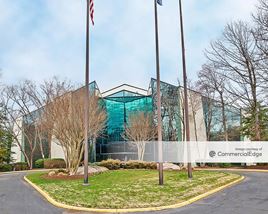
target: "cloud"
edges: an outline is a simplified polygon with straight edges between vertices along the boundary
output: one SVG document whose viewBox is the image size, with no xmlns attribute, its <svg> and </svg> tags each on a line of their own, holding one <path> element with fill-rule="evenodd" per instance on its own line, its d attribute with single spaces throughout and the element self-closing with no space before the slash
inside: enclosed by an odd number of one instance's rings
<svg viewBox="0 0 268 214">
<path fill-rule="evenodd" d="M 29 78 L 38 81 L 55 75 L 68 78 L 79 82 L 83 82 L 85 66 L 85 1 L 79 0 L 35 0 L 34 2 L 29 0 L 19 1 L 1 0 L 0 9 L 0 42 L 0 65 L 3 75 L 3 82 L 12 83 L 24 78 Z M 91 80 L 96 80 L 101 90 L 105 90 L 124 82 L 146 88 L 148 87 L 149 78 L 155 76 L 155 57 L 154 12 L 153 1 L 135 0 L 95 0 L 95 25 L 91 30 L 91 58 L 90 76 Z M 188 0 L 183 1 L 187 59 L 187 66 L 190 78 L 196 78 L 195 74 L 204 62 L 203 50 L 208 46 L 210 40 L 217 38 L 228 21 L 238 19 L 249 20 L 257 0 Z M 181 58 L 179 26 L 178 1 L 174 0 L 164 1 L 164 7 L 158 7 L 159 15 L 159 30 L 161 65 L 161 79 L 177 85 L 177 79 L 181 77 Z"/>
</svg>

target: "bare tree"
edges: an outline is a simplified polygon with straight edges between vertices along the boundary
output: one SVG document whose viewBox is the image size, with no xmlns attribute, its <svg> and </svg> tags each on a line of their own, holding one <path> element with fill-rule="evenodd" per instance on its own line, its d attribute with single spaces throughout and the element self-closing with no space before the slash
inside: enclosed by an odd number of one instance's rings
<svg viewBox="0 0 268 214">
<path fill-rule="evenodd" d="M 35 104 L 37 109 L 41 109 L 45 106 L 51 102 L 56 98 L 62 96 L 67 93 L 74 90 L 75 87 L 73 83 L 69 80 L 65 79 L 61 79 L 55 76 L 50 79 L 46 80 L 44 80 L 40 85 L 40 89 L 38 90 L 33 89 L 35 88 L 29 89 L 29 93 L 33 100 Z M 51 123 L 49 127 L 47 123 L 43 123 L 43 117 L 39 117 L 39 119 L 37 122 L 36 126 L 38 134 L 40 149 L 42 153 L 43 151 L 43 145 L 42 141 L 44 140 L 48 141 L 49 151 L 50 151 L 51 151 L 51 140 L 52 142 L 51 129 L 54 127 Z M 51 154 L 51 152 L 49 152 L 49 158 Z"/>
<path fill-rule="evenodd" d="M 255 28 L 252 30 L 254 37 L 256 41 L 256 46 L 258 47 L 259 51 L 258 55 L 259 55 L 260 60 L 259 61 L 259 67 L 262 71 L 261 75 L 263 80 L 263 91 L 266 96 L 267 99 L 268 95 L 268 88 L 267 84 L 265 84 L 268 80 L 268 68 L 267 70 L 268 64 L 268 1 L 266 0 L 259 0 L 259 4 L 257 5 L 257 9 L 256 13 L 253 14 L 253 20 L 255 24 Z"/>
<path fill-rule="evenodd" d="M 28 87 L 30 87 L 33 83 L 29 81 L 25 81 L 20 84 L 11 86 L 6 86 L 2 92 L 2 101 L 4 105 L 4 109 L 6 114 L 8 118 L 8 123 L 6 124 L 7 128 L 13 136 L 14 142 L 19 148 L 25 158 L 28 165 L 31 170 L 33 167 L 33 160 L 34 154 L 36 150 L 37 144 L 37 135 L 35 127 L 35 123 L 37 119 L 37 115 L 33 111 L 35 107 L 27 92 Z"/>
<path fill-rule="evenodd" d="M 40 87 L 42 95 L 42 99 L 41 101 L 46 104 L 50 102 L 56 98 L 61 96 L 68 92 L 72 91 L 75 87 L 73 83 L 70 80 L 66 79 L 61 80 L 61 79 L 55 76 L 53 78 L 46 80 L 40 85 Z"/>
<path fill-rule="evenodd" d="M 153 117 L 151 114 L 143 112 L 137 112 L 139 113 L 134 113 L 130 115 L 128 123 L 125 129 L 125 132 L 123 137 L 127 140 L 133 141 L 136 146 L 137 146 L 138 152 L 138 160 L 142 161 L 144 158 L 145 149 L 146 145 L 147 142 L 155 139 L 156 138 L 157 130 L 153 122 Z"/>
<path fill-rule="evenodd" d="M 33 133 L 35 133 L 36 144 L 38 148 L 39 147 L 42 158 L 44 159 L 45 157 L 43 142 L 45 139 L 43 127 L 41 120 L 42 109 L 45 104 L 45 101 L 43 97 L 42 96 L 40 88 L 34 83 L 33 82 L 28 80 L 28 84 L 24 91 L 25 95 L 27 95 L 27 96 L 29 100 L 32 104 L 32 109 L 35 109 L 29 114 L 34 115 L 34 120 L 32 125 L 33 127 L 31 131 Z"/>
<path fill-rule="evenodd" d="M 40 150 L 41 155 L 44 160 L 45 157 L 45 146 L 43 142 L 47 142 L 45 143 L 48 144 L 48 150 L 50 151 L 51 145 L 52 136 L 49 136 L 48 126 L 45 126 L 42 120 L 42 115 L 44 107 L 48 104 L 55 98 L 61 96 L 66 93 L 74 89 L 74 86 L 72 82 L 67 80 L 66 79 L 62 80 L 57 77 L 53 77 L 53 78 L 46 80 L 39 85 L 37 85 L 30 81 L 27 80 L 28 84 L 24 91 L 27 96 L 33 105 L 33 109 L 36 110 L 30 113 L 35 115 L 35 120 L 33 124 L 35 129 L 34 131 L 36 136 L 37 144 Z M 51 156 L 49 151 L 47 156 Z"/>
<path fill-rule="evenodd" d="M 244 107 L 248 107 L 252 110 L 254 118 L 254 130 L 256 130 L 253 140 L 261 140 L 260 133 L 260 129 L 258 109 L 258 104 L 260 99 L 260 95 L 262 79 L 261 72 L 259 68 L 259 62 L 258 49 L 250 27 L 246 22 L 239 21 L 227 25 L 224 30 L 223 37 L 216 41 L 211 43 L 210 49 L 206 51 L 206 55 L 209 60 L 228 81 L 228 91 L 237 105 Z"/>
<path fill-rule="evenodd" d="M 257 10 L 252 16 L 253 16 L 253 20 L 255 23 L 255 29 L 253 29 L 253 32 L 258 46 L 264 55 L 268 56 L 268 43 L 267 45 L 268 39 L 268 1 L 266 0 L 259 0 L 259 4 L 256 6 Z"/>
<path fill-rule="evenodd" d="M 58 144 L 62 147 L 65 156 L 66 164 L 66 168 L 70 175 L 75 175 L 77 171 L 83 157 L 84 147 L 84 112 L 84 98 L 83 94 L 84 88 L 82 88 L 74 92 L 70 92 L 59 97 L 54 98 L 51 102 L 44 107 L 43 119 L 44 123 L 48 125 L 48 131 L 51 131 L 50 136 L 52 136 L 56 139 Z M 105 112 L 99 104 L 99 98 L 92 94 L 91 94 L 89 98 L 89 140 L 93 141 L 99 136 L 103 129 L 105 125 L 106 120 L 106 116 Z"/>
<path fill-rule="evenodd" d="M 215 115 L 215 110 L 214 106 L 215 100 L 215 91 L 211 89 L 208 85 L 201 81 L 198 81 L 197 84 L 198 90 L 202 95 L 203 108 L 205 109 L 204 114 L 204 118 L 206 129 L 206 133 L 207 141 L 211 141 L 212 133 L 212 131 L 214 127 L 213 119 Z"/>
<path fill-rule="evenodd" d="M 204 87 L 206 87 L 213 91 L 216 95 L 216 97 L 214 97 L 215 101 L 215 104 L 218 103 L 221 110 L 221 117 L 219 121 L 221 124 L 222 122 L 224 137 L 225 141 L 229 141 L 228 134 L 227 120 L 226 111 L 226 106 L 228 102 L 228 95 L 226 90 L 226 86 L 227 82 L 226 77 L 224 73 L 221 73 L 224 71 L 217 71 L 217 68 L 212 64 L 205 64 L 202 66 L 202 70 L 198 73 L 199 81 L 199 85 L 207 85 Z"/>
</svg>

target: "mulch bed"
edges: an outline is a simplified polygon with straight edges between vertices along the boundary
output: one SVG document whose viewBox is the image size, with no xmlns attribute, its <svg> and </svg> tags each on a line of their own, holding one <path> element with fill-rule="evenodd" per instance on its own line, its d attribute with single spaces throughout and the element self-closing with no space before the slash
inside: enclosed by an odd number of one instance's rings
<svg viewBox="0 0 268 214">
<path fill-rule="evenodd" d="M 48 176 L 48 174 L 45 174 L 40 177 L 47 180 L 80 180 L 84 178 L 84 175 L 74 175 L 70 176 L 66 175 L 58 175 Z M 99 173 L 89 173 L 88 175 L 89 177 L 97 174 L 101 174 Z"/>
</svg>

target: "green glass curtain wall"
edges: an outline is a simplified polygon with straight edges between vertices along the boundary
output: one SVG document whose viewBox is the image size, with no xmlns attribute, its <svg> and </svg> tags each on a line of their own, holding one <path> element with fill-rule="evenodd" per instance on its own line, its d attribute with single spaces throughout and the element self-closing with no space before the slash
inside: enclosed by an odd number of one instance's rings
<svg viewBox="0 0 268 214">
<path fill-rule="evenodd" d="M 216 101 L 214 100 L 210 100 L 206 97 L 202 97 L 204 116 L 207 132 L 210 130 L 210 135 L 209 137 L 211 141 L 220 141 L 224 140 L 223 127 L 223 123 L 222 112 L 220 104 Z M 230 141 L 240 141 L 241 137 L 240 131 L 241 121 L 240 109 L 237 108 L 232 106 L 226 105 L 225 110 L 226 117 L 227 127 L 229 138 Z"/>
<path fill-rule="evenodd" d="M 180 101 L 179 103 L 180 98 L 179 87 L 164 82 L 160 82 L 161 100 L 161 115 L 162 119 L 163 135 L 163 140 L 166 141 L 181 141 L 182 139 L 182 127 L 180 117 L 181 112 L 180 111 Z M 150 88 L 149 86 L 149 91 L 152 95 L 153 103 L 153 110 L 155 114 L 156 117 L 157 113 L 157 86 L 156 82 L 157 83 L 155 79 L 151 79 Z"/>
<path fill-rule="evenodd" d="M 107 127 L 106 134 L 107 134 L 106 138 L 107 142 L 111 142 L 124 141 L 122 135 L 124 131 L 124 127 L 128 120 L 129 115 L 133 114 L 133 113 L 142 111 L 145 112 L 152 112 L 152 99 L 151 97 L 143 96 L 134 96 L 130 97 L 130 96 L 117 97 L 111 96 L 113 97 L 108 97 L 104 98 L 105 106 L 107 113 Z"/>
</svg>

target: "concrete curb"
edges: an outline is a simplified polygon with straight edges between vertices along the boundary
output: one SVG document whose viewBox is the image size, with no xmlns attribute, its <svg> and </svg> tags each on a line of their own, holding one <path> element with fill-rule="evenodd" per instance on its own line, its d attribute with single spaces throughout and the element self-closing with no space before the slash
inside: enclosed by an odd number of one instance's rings
<svg viewBox="0 0 268 214">
<path fill-rule="evenodd" d="M 125 213 L 138 212 L 157 211 L 169 209 L 179 208 L 193 203 L 225 189 L 241 182 L 246 178 L 242 176 L 238 179 L 230 183 L 207 192 L 192 198 L 186 201 L 178 203 L 173 205 L 156 207 L 141 208 L 119 209 L 104 209 L 90 208 L 73 206 L 60 203 L 55 200 L 39 187 L 35 184 L 30 181 L 25 175 L 23 179 L 27 182 L 37 191 L 49 202 L 55 206 L 61 208 L 67 209 L 69 210 L 84 211 L 89 212 L 110 213 Z"/>
<path fill-rule="evenodd" d="M 203 168 L 205 169 L 201 168 L 196 168 L 193 170 L 200 171 L 224 171 L 239 172 L 257 172 L 268 173 L 268 170 L 262 169 L 240 169 L 236 168 L 238 169 L 232 168 Z"/>
</svg>

